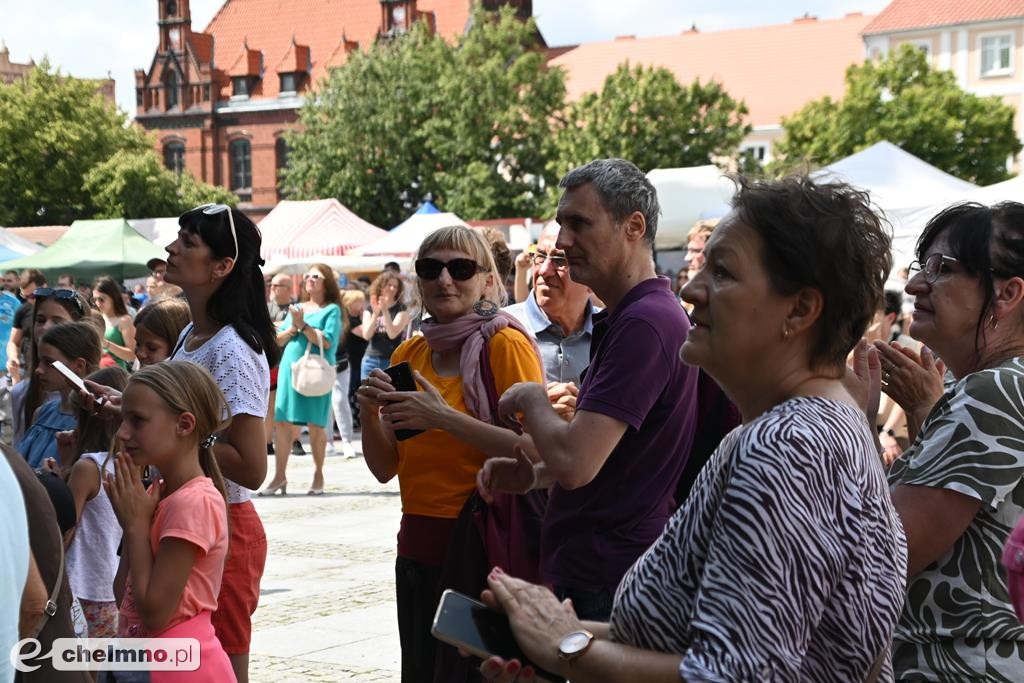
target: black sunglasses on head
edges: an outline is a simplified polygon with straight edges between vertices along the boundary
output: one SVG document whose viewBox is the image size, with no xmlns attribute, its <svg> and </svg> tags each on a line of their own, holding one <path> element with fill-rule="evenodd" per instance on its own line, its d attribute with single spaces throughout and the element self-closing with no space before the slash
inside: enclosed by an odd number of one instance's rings
<svg viewBox="0 0 1024 683">
<path fill-rule="evenodd" d="M 84 316 L 86 312 L 86 307 L 79 294 L 73 290 L 62 288 L 37 287 L 33 293 L 34 300 L 38 303 L 40 299 L 53 298 L 60 300 L 70 300 L 74 302 L 76 306 Z"/>
<path fill-rule="evenodd" d="M 486 272 L 486 270 L 473 260 L 466 258 L 456 258 L 446 262 L 431 258 L 422 258 L 415 261 L 415 272 L 420 279 L 430 281 L 436 280 L 446 267 L 449 274 L 453 280 L 462 281 L 468 280 L 479 272 Z"/>
</svg>

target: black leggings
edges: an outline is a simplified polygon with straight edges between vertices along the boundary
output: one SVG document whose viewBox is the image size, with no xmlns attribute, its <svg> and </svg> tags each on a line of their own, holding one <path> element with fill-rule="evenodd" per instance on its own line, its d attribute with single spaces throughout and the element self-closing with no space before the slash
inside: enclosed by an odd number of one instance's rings
<svg viewBox="0 0 1024 683">
<path fill-rule="evenodd" d="M 402 683 L 431 683 L 433 676 L 437 642 L 430 632 L 439 599 L 439 587 L 442 568 L 426 564 L 403 557 L 397 557 L 395 566 L 398 621 L 402 658 Z"/>
</svg>

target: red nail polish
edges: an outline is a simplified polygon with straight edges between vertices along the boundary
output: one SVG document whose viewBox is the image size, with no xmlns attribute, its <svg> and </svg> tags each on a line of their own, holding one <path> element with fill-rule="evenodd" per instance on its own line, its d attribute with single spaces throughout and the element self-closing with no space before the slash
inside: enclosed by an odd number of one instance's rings
<svg viewBox="0 0 1024 683">
<path fill-rule="evenodd" d="M 504 572 L 499 566 L 495 566 L 492 570 L 492 574 L 498 575 L 502 575 L 505 573 Z"/>
<path fill-rule="evenodd" d="M 519 672 L 521 666 L 519 662 L 514 660 L 507 664 L 506 669 L 509 673 L 514 675 Z"/>
</svg>

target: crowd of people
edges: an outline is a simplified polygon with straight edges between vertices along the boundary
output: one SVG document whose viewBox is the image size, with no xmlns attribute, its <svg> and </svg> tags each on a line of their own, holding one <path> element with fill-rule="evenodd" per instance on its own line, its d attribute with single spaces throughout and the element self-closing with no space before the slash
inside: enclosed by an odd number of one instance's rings
<svg viewBox="0 0 1024 683">
<path fill-rule="evenodd" d="M 199 641 L 203 664 L 190 681 L 248 680 L 248 653 L 268 543 L 251 496 L 287 495 L 289 458 L 304 453 L 303 430 L 316 468 L 308 495 L 324 493 L 326 456 L 339 439 L 345 457 L 356 457 L 355 440 L 377 481 L 398 480 L 402 507 L 394 567 L 403 681 L 530 681 L 549 672 L 572 681 L 1021 681 L 1024 673 L 1024 204 L 956 204 L 933 218 L 920 238 L 903 293 L 886 289 L 893 265 L 890 229 L 864 193 L 836 181 L 738 179 L 730 213 L 690 231 L 686 265 L 673 280 L 658 274 L 652 252 L 661 208 L 654 187 L 629 161 L 602 158 L 566 174 L 554 222 L 515 259 L 499 236 L 463 226 L 439 229 L 424 238 L 409 274 L 392 262 L 374 278 L 342 279 L 325 264 L 310 264 L 299 279 L 284 273 L 264 278 L 259 230 L 240 210 L 204 205 L 181 215 L 179 234 L 137 293 L 104 276 L 84 287 L 64 275 L 52 289 L 41 272 L 6 273 L 0 301 L 9 388 L 0 469 L 0 577 L 8 611 L 0 628 L 4 648 L 25 637 L 46 645 L 59 637 L 191 637 Z M 504 613 L 524 658 L 475 660 L 430 633 L 440 597 L 451 588 Z M 24 680 L 86 680 L 41 659 Z M 164 680 L 165 672 L 103 671 L 100 681 Z"/>
</svg>

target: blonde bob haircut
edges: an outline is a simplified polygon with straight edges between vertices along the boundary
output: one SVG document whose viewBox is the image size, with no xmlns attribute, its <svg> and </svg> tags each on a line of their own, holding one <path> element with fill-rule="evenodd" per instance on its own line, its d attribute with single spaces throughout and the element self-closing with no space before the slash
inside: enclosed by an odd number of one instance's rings
<svg viewBox="0 0 1024 683">
<path fill-rule="evenodd" d="M 462 252 L 470 256 L 480 267 L 486 279 L 483 297 L 503 307 L 507 302 L 507 295 L 503 283 L 499 281 L 498 269 L 490 246 L 479 230 L 461 226 L 452 226 L 439 229 L 429 234 L 420 245 L 416 258 L 425 258 L 437 251 L 446 250 Z M 421 286 L 417 278 L 417 289 L 422 301 Z"/>
</svg>

